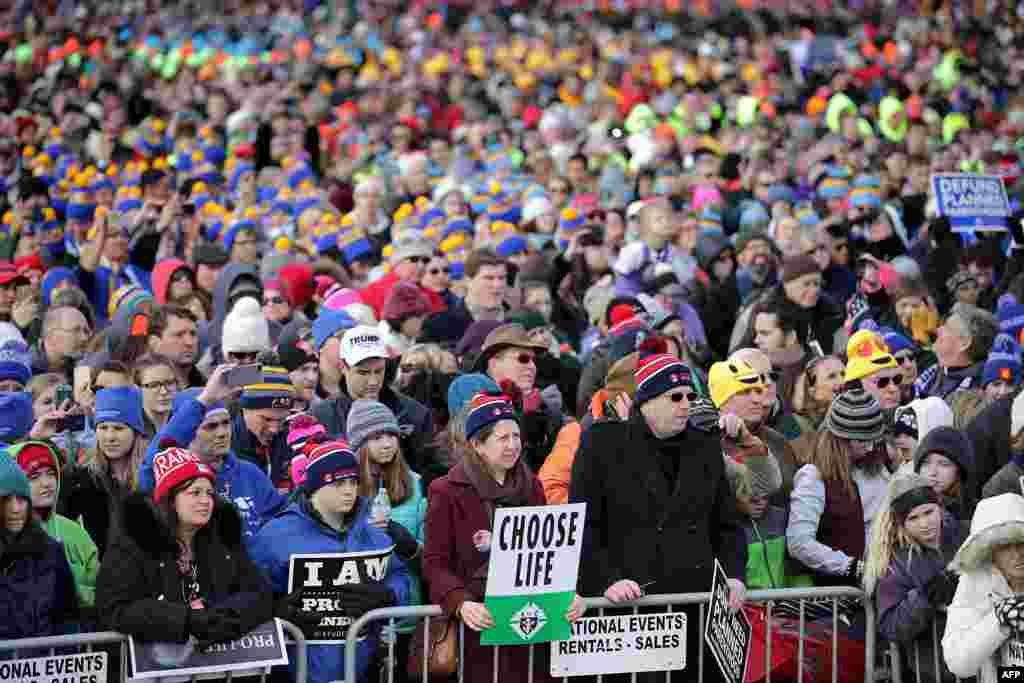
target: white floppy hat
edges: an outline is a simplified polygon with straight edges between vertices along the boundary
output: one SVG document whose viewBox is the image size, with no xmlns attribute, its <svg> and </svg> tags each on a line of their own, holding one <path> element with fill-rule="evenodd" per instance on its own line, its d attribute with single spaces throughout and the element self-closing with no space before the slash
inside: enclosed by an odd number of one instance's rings
<svg viewBox="0 0 1024 683">
<path fill-rule="evenodd" d="M 1007 493 L 984 499 L 978 503 L 971 524 L 970 535 L 957 552 L 949 567 L 953 570 L 961 573 L 975 569 L 981 565 L 991 561 L 992 551 L 997 547 L 1009 544 L 1024 543 L 1024 496 L 1013 493 Z"/>
</svg>

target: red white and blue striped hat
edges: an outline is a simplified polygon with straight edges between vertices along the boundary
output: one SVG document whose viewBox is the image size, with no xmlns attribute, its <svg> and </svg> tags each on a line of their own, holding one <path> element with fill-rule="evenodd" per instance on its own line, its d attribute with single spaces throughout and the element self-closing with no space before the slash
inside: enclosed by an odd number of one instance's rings
<svg viewBox="0 0 1024 683">
<path fill-rule="evenodd" d="M 473 397 L 468 405 L 468 409 L 464 425 L 467 440 L 471 438 L 484 427 L 502 420 L 518 420 L 510 398 L 502 394 L 494 392 L 480 392 Z"/>
<path fill-rule="evenodd" d="M 679 386 L 693 387 L 693 378 L 691 369 L 676 357 L 668 354 L 644 354 L 638 360 L 635 372 L 636 388 L 635 402 L 642 404 L 657 397 L 666 392 Z"/>
<path fill-rule="evenodd" d="M 309 455 L 309 459 L 306 471 L 305 488 L 311 494 L 326 485 L 342 479 L 359 479 L 359 468 L 357 459 L 346 441 L 339 439 L 317 443 L 307 443 L 307 451 Z"/>
</svg>

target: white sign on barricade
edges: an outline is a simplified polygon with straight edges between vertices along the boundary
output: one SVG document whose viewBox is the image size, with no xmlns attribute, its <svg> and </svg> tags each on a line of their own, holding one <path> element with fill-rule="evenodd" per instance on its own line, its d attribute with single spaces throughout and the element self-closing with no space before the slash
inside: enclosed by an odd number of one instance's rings
<svg viewBox="0 0 1024 683">
<path fill-rule="evenodd" d="M 677 670 L 685 669 L 686 663 L 687 616 L 682 613 L 662 613 L 613 616 L 589 617 L 578 620 L 572 625 L 571 639 L 551 643 L 551 658 L 550 673 L 554 677 Z"/>
<path fill-rule="evenodd" d="M 55 655 L 45 657 L 0 661 L 0 681 L 7 683 L 107 683 L 107 652 L 90 652 L 77 654 Z"/>
</svg>

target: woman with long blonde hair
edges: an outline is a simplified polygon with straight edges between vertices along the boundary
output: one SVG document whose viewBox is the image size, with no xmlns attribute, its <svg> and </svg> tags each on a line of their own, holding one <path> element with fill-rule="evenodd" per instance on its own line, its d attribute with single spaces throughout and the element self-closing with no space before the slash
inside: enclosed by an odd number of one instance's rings
<svg viewBox="0 0 1024 683">
<path fill-rule="evenodd" d="M 898 475 L 890 484 L 887 496 L 873 523 L 864 575 L 865 591 L 877 600 L 879 634 L 884 638 L 905 647 L 902 659 L 909 680 L 938 681 L 952 680 L 949 670 L 936 671 L 933 662 L 941 660 L 933 651 L 933 632 L 942 633 L 945 627 L 944 609 L 952 600 L 956 587 L 956 578 L 945 570 L 959 546 L 959 521 L 943 508 L 941 499 L 929 480 L 917 474 Z"/>
<path fill-rule="evenodd" d="M 141 391 L 135 385 L 100 390 L 96 394 L 96 446 L 85 452 L 82 465 L 73 469 L 67 480 L 67 488 L 61 513 L 72 519 L 82 518 L 85 527 L 96 543 L 99 550 L 101 559 L 115 528 L 116 512 L 127 495 L 138 489 L 138 472 L 148 443 L 143 420 Z"/>
<path fill-rule="evenodd" d="M 889 476 L 884 464 L 884 450 L 878 447 L 886 429 L 881 407 L 875 398 L 860 388 L 842 392 L 834 399 L 827 413 L 809 463 L 801 467 L 795 474 L 786 536 L 789 554 L 813 572 L 816 585 L 858 585 L 863 568 L 869 524 L 883 499 Z"/>
</svg>

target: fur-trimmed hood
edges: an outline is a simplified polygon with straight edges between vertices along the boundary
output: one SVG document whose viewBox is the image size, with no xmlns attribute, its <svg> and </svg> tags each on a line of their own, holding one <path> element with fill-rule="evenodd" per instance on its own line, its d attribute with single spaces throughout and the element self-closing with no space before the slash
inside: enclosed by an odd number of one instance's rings
<svg viewBox="0 0 1024 683">
<path fill-rule="evenodd" d="M 147 554 L 156 555 L 177 551 L 177 542 L 174 530 L 170 529 L 159 513 L 150 496 L 137 492 L 128 496 L 122 505 L 122 533 Z M 231 550 L 241 547 L 243 526 L 239 513 L 230 502 L 217 495 L 211 521 L 196 535 L 197 543 L 214 538 Z"/>
</svg>

